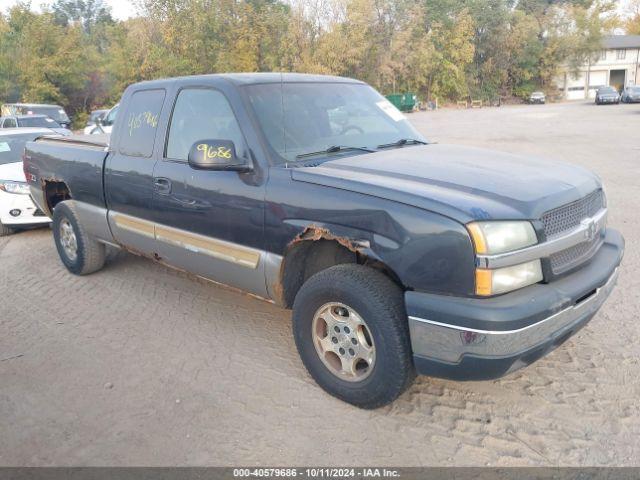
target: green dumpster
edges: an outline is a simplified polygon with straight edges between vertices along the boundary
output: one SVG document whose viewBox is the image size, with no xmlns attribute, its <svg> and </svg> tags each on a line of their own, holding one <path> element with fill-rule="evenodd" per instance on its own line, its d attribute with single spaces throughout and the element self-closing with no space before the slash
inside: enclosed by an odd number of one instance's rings
<svg viewBox="0 0 640 480">
<path fill-rule="evenodd" d="M 414 110 L 416 106 L 417 102 L 417 95 L 413 93 L 405 93 L 401 94 L 390 94 L 385 97 L 398 109 L 403 112 L 410 112 Z"/>
</svg>

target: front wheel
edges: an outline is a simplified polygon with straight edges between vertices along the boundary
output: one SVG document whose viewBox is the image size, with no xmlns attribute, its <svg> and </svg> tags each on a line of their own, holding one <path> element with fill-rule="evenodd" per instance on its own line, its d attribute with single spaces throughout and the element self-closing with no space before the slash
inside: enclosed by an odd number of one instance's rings
<svg viewBox="0 0 640 480">
<path fill-rule="evenodd" d="M 392 402 L 410 385 L 415 377 L 407 317 L 404 306 L 403 292 L 393 281 L 380 272 L 364 266 L 349 264 L 335 266 L 315 274 L 302 286 L 295 299 L 293 309 L 293 332 L 300 356 L 306 368 L 317 383 L 331 395 L 359 407 L 370 409 L 380 407 Z"/>
<path fill-rule="evenodd" d="M 86 275 L 101 269 L 105 261 L 105 246 L 86 233 L 79 221 L 72 201 L 65 201 L 55 205 L 52 226 L 54 239 L 61 261 L 70 272 L 79 275 Z"/>
</svg>

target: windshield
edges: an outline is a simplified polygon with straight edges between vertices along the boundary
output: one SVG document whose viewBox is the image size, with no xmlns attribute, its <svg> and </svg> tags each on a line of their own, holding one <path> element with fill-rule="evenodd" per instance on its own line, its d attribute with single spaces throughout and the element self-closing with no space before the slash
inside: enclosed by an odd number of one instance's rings
<svg viewBox="0 0 640 480">
<path fill-rule="evenodd" d="M 55 106 L 48 107 L 30 107 L 26 109 L 33 113 L 31 114 L 45 115 L 49 117 L 58 122 L 68 122 L 69 118 L 65 112 L 61 107 Z"/>
<path fill-rule="evenodd" d="M 248 96 L 263 131 L 270 145 L 282 162 L 295 161 L 297 156 L 317 152 L 322 152 L 332 147 L 362 147 L 374 150 L 378 145 L 392 143 L 405 139 L 425 140 L 393 105 L 368 85 L 340 83 L 285 83 L 254 85 L 247 86 Z M 366 150 L 344 150 L 350 154 L 363 154 Z"/>
<path fill-rule="evenodd" d="M 18 118 L 18 125 L 21 127 L 34 127 L 57 128 L 62 128 L 59 124 L 50 118 L 46 117 L 36 116 L 31 117 L 29 115 L 28 117 Z"/>
<path fill-rule="evenodd" d="M 103 119 L 102 124 L 104 126 L 112 126 L 114 123 L 118 113 L 119 105 L 116 105 L 109 111 Z"/>
<path fill-rule="evenodd" d="M 27 134 L 0 135 L 0 165 L 11 163 L 20 162 L 22 161 L 22 154 L 24 150 L 26 142 L 34 140 L 43 133 L 29 133 Z"/>
<path fill-rule="evenodd" d="M 601 88 L 600 91 L 602 93 L 617 93 L 617 91 L 612 87 L 603 87 L 605 88 Z"/>
<path fill-rule="evenodd" d="M 640 93 L 640 86 L 636 86 L 632 87 L 628 87 L 628 90 L 633 93 L 636 94 L 636 93 Z"/>
</svg>

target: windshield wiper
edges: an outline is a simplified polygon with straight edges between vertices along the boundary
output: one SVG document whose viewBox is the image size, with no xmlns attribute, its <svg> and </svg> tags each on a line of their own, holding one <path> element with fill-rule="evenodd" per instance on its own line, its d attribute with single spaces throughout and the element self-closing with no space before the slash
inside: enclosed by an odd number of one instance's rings
<svg viewBox="0 0 640 480">
<path fill-rule="evenodd" d="M 348 146 L 331 146 L 324 150 L 296 155 L 295 159 L 299 159 L 314 156 L 339 152 L 344 151 L 351 151 L 355 150 L 360 151 L 371 153 L 376 150 L 364 147 Z"/>
<path fill-rule="evenodd" d="M 415 139 L 405 138 L 392 143 L 378 145 L 379 150 L 380 149 L 394 147 L 406 145 L 415 145 L 420 144 L 425 145 L 429 144 L 427 142 Z"/>
</svg>

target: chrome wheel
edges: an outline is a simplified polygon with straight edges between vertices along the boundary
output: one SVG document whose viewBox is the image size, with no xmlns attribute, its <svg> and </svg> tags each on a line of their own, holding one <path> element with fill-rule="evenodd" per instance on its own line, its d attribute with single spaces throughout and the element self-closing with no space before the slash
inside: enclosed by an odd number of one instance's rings
<svg viewBox="0 0 640 480">
<path fill-rule="evenodd" d="M 74 262 L 77 258 L 77 239 L 75 233 L 71 224 L 67 218 L 61 219 L 59 231 L 60 235 L 60 242 L 67 257 L 70 261 Z"/>
<path fill-rule="evenodd" d="M 340 303 L 328 303 L 319 308 L 314 315 L 312 326 L 313 343 L 319 357 L 332 374 L 344 380 L 352 382 L 361 381 L 368 377 L 372 370 L 375 362 L 375 347 L 372 336 L 367 325 L 357 312 L 348 306 Z"/>
</svg>

